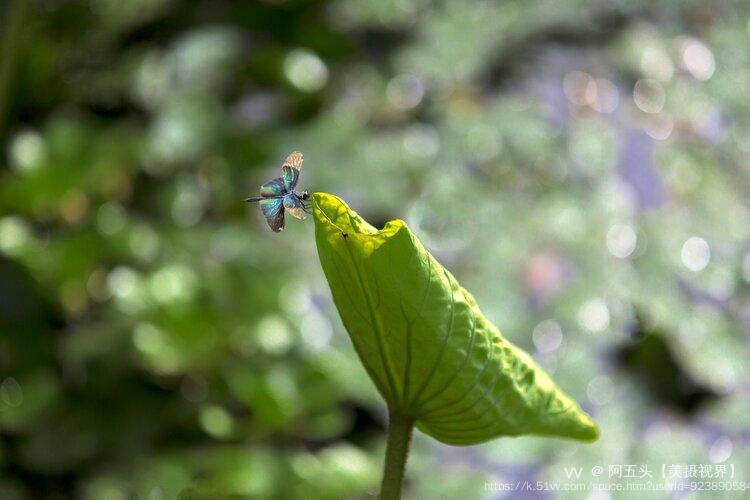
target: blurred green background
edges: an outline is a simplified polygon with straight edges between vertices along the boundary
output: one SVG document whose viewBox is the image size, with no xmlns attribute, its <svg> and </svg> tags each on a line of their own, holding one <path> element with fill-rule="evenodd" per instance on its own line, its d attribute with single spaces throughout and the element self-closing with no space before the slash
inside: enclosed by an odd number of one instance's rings
<svg viewBox="0 0 750 500">
<path fill-rule="evenodd" d="M 366 497 L 377 492 L 384 444 L 385 408 L 356 357 L 335 311 L 317 259 L 311 221 L 288 220 L 283 234 L 270 233 L 257 208 L 242 201 L 277 173 L 282 159 L 295 148 L 306 154 L 300 189 L 334 192 L 376 225 L 402 217 L 478 301 L 486 315 L 515 343 L 530 352 L 599 423 L 603 437 L 591 445 L 535 438 L 501 439 L 479 446 L 452 449 L 417 433 L 407 475 L 407 498 L 664 498 L 664 492 L 499 492 L 486 482 L 566 481 L 565 467 L 583 467 L 586 481 L 593 466 L 647 464 L 658 480 L 664 464 L 723 464 L 735 480 L 750 481 L 750 8 L 748 1 L 607 1 L 267 0 L 258 2 L 219 0 L 0 0 L 0 498 L 331 498 Z"/>
</svg>

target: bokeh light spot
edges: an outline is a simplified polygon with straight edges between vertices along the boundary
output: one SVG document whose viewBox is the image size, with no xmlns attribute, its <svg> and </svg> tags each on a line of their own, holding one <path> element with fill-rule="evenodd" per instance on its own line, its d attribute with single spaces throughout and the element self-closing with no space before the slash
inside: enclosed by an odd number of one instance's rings
<svg viewBox="0 0 750 500">
<path fill-rule="evenodd" d="M 692 40 L 684 44 L 682 53 L 683 57 L 683 63 L 690 74 L 695 78 L 702 81 L 710 79 L 715 70 L 715 62 L 713 54 L 707 46 L 701 42 L 696 40 Z"/>
<path fill-rule="evenodd" d="M 82 220 L 88 212 L 89 204 L 89 200 L 85 193 L 78 189 L 74 189 L 67 192 L 63 197 L 60 203 L 59 209 L 60 215 L 64 221 L 70 224 L 74 224 Z"/>
<path fill-rule="evenodd" d="M 260 320 L 256 329 L 256 333 L 258 345 L 267 353 L 279 355 L 287 351 L 292 346 L 292 336 L 286 323 L 283 318 L 275 315 L 269 315 Z"/>
<path fill-rule="evenodd" d="M 720 463 L 724 462 L 730 458 L 733 452 L 733 448 L 734 448 L 732 440 L 726 436 L 720 436 L 711 445 L 708 456 L 710 461 L 714 463 Z"/>
<path fill-rule="evenodd" d="M 604 300 L 599 298 L 592 299 L 584 303 L 581 307 L 578 314 L 578 321 L 583 328 L 594 333 L 600 332 L 606 329 L 610 323 L 610 312 Z"/>
<path fill-rule="evenodd" d="M 424 86 L 421 80 L 416 76 L 409 74 L 403 74 L 395 77 L 389 82 L 386 88 L 386 96 L 391 104 L 395 107 L 402 110 L 407 110 L 412 109 L 419 105 L 423 98 L 424 94 Z"/>
<path fill-rule="evenodd" d="M 606 238 L 606 242 L 607 248 L 612 255 L 621 259 L 625 259 L 631 255 L 637 246 L 637 236 L 633 228 L 625 224 L 614 224 L 607 233 Z"/>
<path fill-rule="evenodd" d="M 165 347 L 166 341 L 164 332 L 154 325 L 150 323 L 140 323 L 133 329 L 133 342 L 137 349 L 148 355 L 158 355 L 161 350 Z"/>
<path fill-rule="evenodd" d="M 0 399 L 5 406 L 12 407 L 20 407 L 24 400 L 24 394 L 21 386 L 15 378 L 11 377 L 6 377 L 0 385 Z"/>
<path fill-rule="evenodd" d="M 195 294 L 198 283 L 198 279 L 194 272 L 189 267 L 181 265 L 170 265 L 160 269 L 150 278 L 149 287 L 152 295 L 156 301 L 165 304 L 175 302 L 187 302 L 191 300 Z"/>
<path fill-rule="evenodd" d="M 692 271 L 697 272 L 703 270 L 708 264 L 711 257 L 710 248 L 708 244 L 704 239 L 695 236 L 686 240 L 681 249 L 681 258 L 683 265 Z"/>
<path fill-rule="evenodd" d="M 34 171 L 41 167 L 46 155 L 46 150 L 44 141 L 41 135 L 35 131 L 27 130 L 17 134 L 10 145 L 9 157 L 12 167 L 18 172 L 24 173 Z"/>
<path fill-rule="evenodd" d="M 234 426 L 234 422 L 232 416 L 222 407 L 215 405 L 210 405 L 201 410 L 199 419 L 201 427 L 210 435 L 217 439 L 225 439 L 231 436 Z"/>
<path fill-rule="evenodd" d="M 532 334 L 532 339 L 537 349 L 541 352 L 545 353 L 554 351 L 559 348 L 562 342 L 563 336 L 562 330 L 559 324 L 553 320 L 544 320 L 535 327 Z"/>
<path fill-rule="evenodd" d="M 663 87 L 658 81 L 651 79 L 641 79 L 636 82 L 633 92 L 633 98 L 636 105 L 641 111 L 651 114 L 659 113 L 663 109 L 666 99 L 666 95 Z"/>
<path fill-rule="evenodd" d="M 0 250 L 9 255 L 15 255 L 22 251 L 31 239 L 31 230 L 26 222 L 19 216 L 12 215 L 0 219 Z"/>
<path fill-rule="evenodd" d="M 321 90 L 325 85 L 328 79 L 328 70 L 324 62 L 314 52 L 304 49 L 297 49 L 289 53 L 284 62 L 284 71 L 285 75 L 294 86 L 305 92 L 315 92 Z"/>
<path fill-rule="evenodd" d="M 199 222 L 203 218 L 204 206 L 202 196 L 193 189 L 186 188 L 181 190 L 175 197 L 173 201 L 171 213 L 174 220 L 179 226 L 186 228 L 193 226 Z"/>
<path fill-rule="evenodd" d="M 650 137 L 656 140 L 665 140 L 670 137 L 674 129 L 674 121 L 671 117 L 660 114 L 647 121 L 645 125 L 645 131 Z"/>
<path fill-rule="evenodd" d="M 100 232 L 106 235 L 114 235 L 123 229 L 126 223 L 126 216 L 125 211 L 121 204 L 114 202 L 107 202 L 100 207 L 97 212 L 97 225 Z"/>
</svg>

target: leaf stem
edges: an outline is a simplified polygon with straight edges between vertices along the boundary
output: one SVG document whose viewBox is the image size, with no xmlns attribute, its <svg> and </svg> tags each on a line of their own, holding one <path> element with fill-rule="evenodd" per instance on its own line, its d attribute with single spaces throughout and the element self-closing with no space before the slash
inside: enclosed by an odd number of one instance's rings
<svg viewBox="0 0 750 500">
<path fill-rule="evenodd" d="M 380 500 L 400 500 L 403 480 L 414 424 L 413 418 L 401 414 L 397 411 L 389 407 L 389 422 L 387 444 L 385 463 L 380 495 Z"/>
</svg>

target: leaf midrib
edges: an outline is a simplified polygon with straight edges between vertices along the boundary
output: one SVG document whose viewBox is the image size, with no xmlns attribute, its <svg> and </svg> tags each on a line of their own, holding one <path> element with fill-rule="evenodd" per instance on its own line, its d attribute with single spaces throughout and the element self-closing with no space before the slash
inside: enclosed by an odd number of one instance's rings
<svg viewBox="0 0 750 500">
<path fill-rule="evenodd" d="M 361 270 L 348 244 L 344 242 L 345 247 L 354 267 L 357 278 L 365 296 L 368 309 L 371 319 L 371 325 L 376 335 L 376 342 L 391 392 L 396 404 L 400 402 L 401 398 L 397 386 L 395 373 L 390 361 L 390 357 L 386 356 L 386 351 L 384 335 L 385 331 L 372 298 L 369 288 L 365 286 L 365 281 L 361 274 Z"/>
</svg>

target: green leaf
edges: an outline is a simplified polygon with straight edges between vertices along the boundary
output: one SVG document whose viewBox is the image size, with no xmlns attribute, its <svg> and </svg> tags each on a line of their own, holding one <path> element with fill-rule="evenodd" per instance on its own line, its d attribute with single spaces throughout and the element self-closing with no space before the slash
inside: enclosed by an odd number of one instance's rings
<svg viewBox="0 0 750 500">
<path fill-rule="evenodd" d="M 391 410 L 414 418 L 419 429 L 445 443 L 466 446 L 496 437 L 529 434 L 559 436 L 590 441 L 598 438 L 598 427 L 576 402 L 561 391 L 529 355 L 505 340 L 496 327 L 484 317 L 474 299 L 428 251 L 401 220 L 390 221 L 379 232 L 354 212 L 338 197 L 323 193 L 314 193 L 313 205 L 318 253 L 337 308 L 362 363 Z"/>
</svg>

